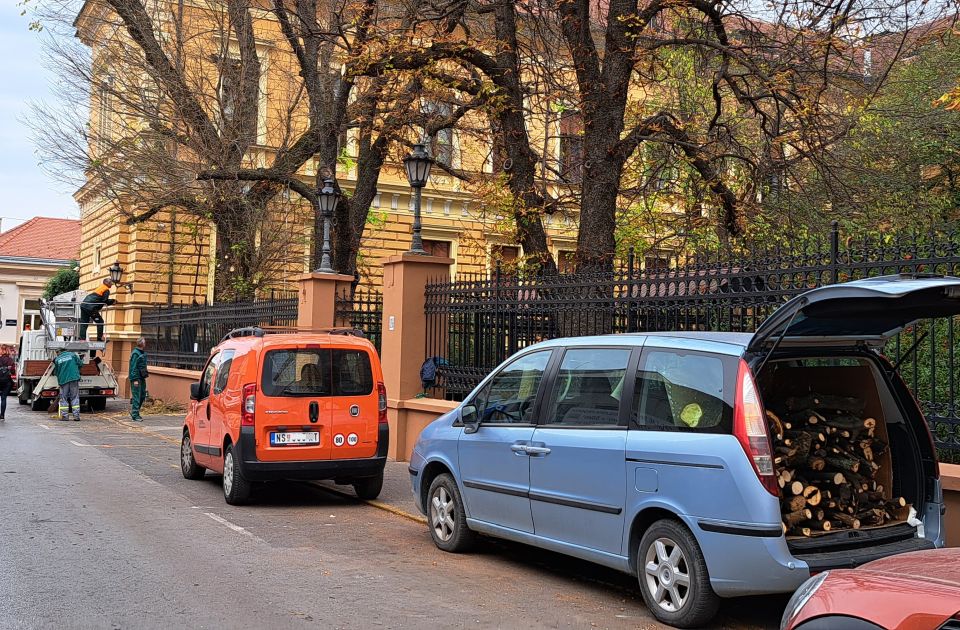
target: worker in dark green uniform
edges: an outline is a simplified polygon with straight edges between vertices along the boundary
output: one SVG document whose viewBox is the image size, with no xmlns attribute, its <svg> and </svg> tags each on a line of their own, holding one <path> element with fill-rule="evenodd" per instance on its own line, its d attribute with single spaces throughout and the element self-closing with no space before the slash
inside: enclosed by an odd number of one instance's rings
<svg viewBox="0 0 960 630">
<path fill-rule="evenodd" d="M 145 349 L 146 342 L 144 338 L 140 337 L 137 341 L 136 346 L 131 354 L 129 365 L 128 377 L 131 384 L 131 417 L 133 421 L 142 421 L 140 414 L 140 410 L 143 404 L 147 394 L 147 381 L 148 373 Z"/>
<path fill-rule="evenodd" d="M 68 350 L 61 350 L 54 360 L 54 368 L 53 373 L 57 378 L 60 396 L 59 405 L 59 420 L 69 420 L 72 411 L 73 420 L 80 421 L 80 372 L 83 362 L 77 354 Z"/>
<path fill-rule="evenodd" d="M 93 321 L 97 328 L 97 341 L 104 341 L 104 322 L 100 314 L 101 309 L 105 306 L 115 304 L 116 300 L 110 298 L 110 289 L 113 285 L 113 281 L 109 278 L 105 278 L 100 286 L 84 298 L 80 306 L 80 322 L 78 340 L 86 341 L 87 330 L 89 322 Z"/>
</svg>

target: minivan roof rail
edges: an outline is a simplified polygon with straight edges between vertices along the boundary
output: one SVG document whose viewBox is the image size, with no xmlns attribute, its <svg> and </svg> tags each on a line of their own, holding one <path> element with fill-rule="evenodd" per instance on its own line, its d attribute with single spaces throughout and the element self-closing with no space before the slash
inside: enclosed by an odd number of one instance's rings
<svg viewBox="0 0 960 630">
<path fill-rule="evenodd" d="M 268 334 L 301 333 L 330 334 L 352 336 L 363 338 L 367 338 L 363 331 L 356 328 L 348 327 L 335 327 L 323 328 L 288 326 L 267 326 L 259 327 L 255 326 L 238 328 L 230 331 L 221 339 L 221 343 L 229 339 L 251 336 L 258 337 L 263 337 Z"/>
</svg>

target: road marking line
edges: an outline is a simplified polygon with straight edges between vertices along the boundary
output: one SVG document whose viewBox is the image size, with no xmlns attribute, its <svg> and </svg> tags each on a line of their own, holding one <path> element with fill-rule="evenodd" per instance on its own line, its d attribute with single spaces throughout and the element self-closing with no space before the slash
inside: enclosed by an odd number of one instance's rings
<svg viewBox="0 0 960 630">
<path fill-rule="evenodd" d="M 235 524 L 212 512 L 203 512 L 206 516 L 236 532 L 249 537 L 260 542 L 264 542 L 259 538 L 244 528 Z"/>
<path fill-rule="evenodd" d="M 44 424 L 38 424 L 38 426 L 39 426 L 46 430 L 50 430 L 50 427 Z"/>
<path fill-rule="evenodd" d="M 74 440 L 70 440 L 70 443 L 76 446 L 80 447 L 91 446 L 88 444 L 86 444 L 78 442 Z"/>
</svg>

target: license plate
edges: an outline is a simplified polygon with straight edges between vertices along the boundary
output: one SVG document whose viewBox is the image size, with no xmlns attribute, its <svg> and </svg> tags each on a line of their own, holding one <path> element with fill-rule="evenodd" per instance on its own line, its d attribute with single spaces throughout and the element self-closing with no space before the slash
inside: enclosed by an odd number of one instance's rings
<svg viewBox="0 0 960 630">
<path fill-rule="evenodd" d="M 272 432 L 270 435 L 270 446 L 297 445 L 314 445 L 320 443 L 320 436 L 319 432 Z"/>
</svg>

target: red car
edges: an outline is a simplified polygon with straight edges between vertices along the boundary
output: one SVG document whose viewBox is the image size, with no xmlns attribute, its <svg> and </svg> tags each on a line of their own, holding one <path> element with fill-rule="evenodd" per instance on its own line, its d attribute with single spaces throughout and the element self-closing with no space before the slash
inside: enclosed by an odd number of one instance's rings
<svg viewBox="0 0 960 630">
<path fill-rule="evenodd" d="M 832 570 L 815 575 L 797 589 L 788 604 L 781 622 L 781 630 L 960 630 L 960 547 L 913 552 L 892 556 L 864 564 L 857 569 Z"/>
</svg>

